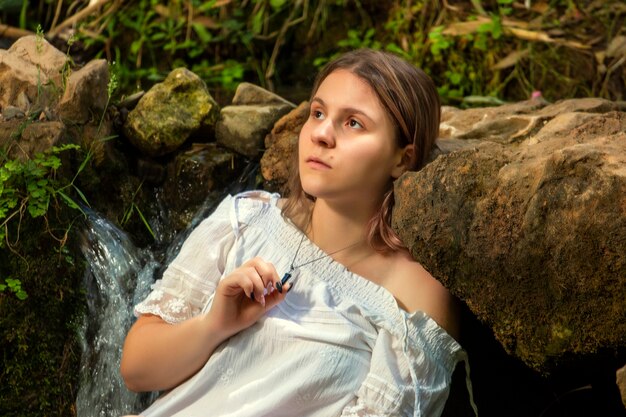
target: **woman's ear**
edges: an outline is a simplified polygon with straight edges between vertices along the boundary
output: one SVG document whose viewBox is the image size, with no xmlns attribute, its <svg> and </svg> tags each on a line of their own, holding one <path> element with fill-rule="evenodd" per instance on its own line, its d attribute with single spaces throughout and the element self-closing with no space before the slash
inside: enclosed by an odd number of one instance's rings
<svg viewBox="0 0 626 417">
<path fill-rule="evenodd" d="M 399 178 L 402 174 L 410 168 L 414 153 L 415 145 L 409 144 L 404 147 L 397 150 L 396 156 L 395 163 L 392 169 L 391 176 L 395 179 Z"/>
</svg>

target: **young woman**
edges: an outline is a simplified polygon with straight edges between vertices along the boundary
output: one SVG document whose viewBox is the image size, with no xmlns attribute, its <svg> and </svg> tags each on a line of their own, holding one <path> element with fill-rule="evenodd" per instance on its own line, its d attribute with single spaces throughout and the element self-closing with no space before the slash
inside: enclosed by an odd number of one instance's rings
<svg viewBox="0 0 626 417">
<path fill-rule="evenodd" d="M 438 132 L 440 109 L 438 94 L 431 80 L 421 71 L 392 54 L 359 49 L 334 60 L 317 76 L 310 102 L 310 114 L 300 133 L 296 167 L 286 200 L 260 190 L 226 198 L 215 211 L 194 230 L 147 299 L 135 307 L 138 318 L 125 340 L 121 371 L 128 387 L 136 391 L 169 390 L 141 416 L 440 416 L 447 398 L 452 371 L 465 354 L 454 338 L 458 335 L 457 313 L 454 300 L 445 288 L 414 260 L 390 226 L 394 180 L 406 171 L 423 167 Z"/>
</svg>

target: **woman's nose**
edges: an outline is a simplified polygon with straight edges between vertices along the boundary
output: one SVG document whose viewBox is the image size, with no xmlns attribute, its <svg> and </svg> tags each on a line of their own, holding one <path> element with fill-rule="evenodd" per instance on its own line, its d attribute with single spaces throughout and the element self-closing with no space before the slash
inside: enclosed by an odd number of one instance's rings
<svg viewBox="0 0 626 417">
<path fill-rule="evenodd" d="M 311 138 L 313 142 L 321 146 L 328 147 L 335 147 L 335 132 L 333 124 L 331 119 L 327 117 L 327 119 L 320 121 L 314 128 L 311 134 Z"/>
</svg>

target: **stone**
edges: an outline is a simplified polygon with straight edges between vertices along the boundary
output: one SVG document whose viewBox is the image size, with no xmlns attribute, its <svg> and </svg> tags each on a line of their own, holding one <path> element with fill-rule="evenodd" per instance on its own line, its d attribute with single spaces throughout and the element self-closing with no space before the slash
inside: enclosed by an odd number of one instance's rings
<svg viewBox="0 0 626 417">
<path fill-rule="evenodd" d="M 624 366 L 617 370 L 616 375 L 616 383 L 619 389 L 622 400 L 624 407 L 626 407 L 626 366 Z"/>
<path fill-rule="evenodd" d="M 205 134 L 213 129 L 219 116 L 219 109 L 218 105 L 210 94 L 204 82 L 195 74 L 184 68 L 177 68 L 171 72 L 163 82 L 155 85 L 140 99 L 136 107 L 129 113 L 124 125 L 123 132 L 130 142 L 143 153 L 150 156 L 161 156 L 172 152 L 178 148 L 193 134 Z"/>
<path fill-rule="evenodd" d="M 7 51 L 35 67 L 39 67 L 42 73 L 58 82 L 60 79 L 63 68 L 69 60 L 69 57 L 49 43 L 45 38 L 34 35 L 20 37 Z"/>
<path fill-rule="evenodd" d="M 223 148 L 215 143 L 195 143 L 190 149 L 177 155 L 174 160 L 167 165 L 167 179 L 164 185 L 164 201 L 175 219 L 173 219 L 173 227 L 178 230 L 186 229 L 199 207 L 206 199 L 210 192 L 224 189 L 231 184 L 240 171 L 240 164 L 237 157 L 233 152 Z"/>
<path fill-rule="evenodd" d="M 278 119 L 290 111 L 293 108 L 282 104 L 278 105 L 245 105 L 227 106 L 222 109 L 220 119 L 216 126 L 216 139 L 218 143 L 225 147 L 235 151 L 251 159 L 258 159 L 264 149 L 264 138 L 270 131 Z"/>
<path fill-rule="evenodd" d="M 535 115 L 530 115 L 531 111 L 544 107 L 545 101 L 535 99 L 494 107 L 476 108 L 464 110 L 443 106 L 440 127 L 440 138 L 451 139 L 465 139 L 486 140 L 504 143 L 508 143 L 518 141 L 526 137 L 537 125 L 542 120 Z"/>
<path fill-rule="evenodd" d="M 61 143 L 65 136 L 66 132 L 65 126 L 61 123 L 57 121 L 24 123 L 24 121 L 18 119 L 5 122 L 0 122 L 0 149 L 5 149 L 9 159 L 16 159 L 23 161 L 30 159 L 36 154 L 44 152 L 54 146 Z"/>
<path fill-rule="evenodd" d="M 277 105 L 283 105 L 295 108 L 296 106 L 278 95 L 271 92 L 259 86 L 247 82 L 243 82 L 238 85 L 232 101 L 232 105 L 253 105 L 257 104 L 262 105 L 268 105 L 272 104 Z"/>
<path fill-rule="evenodd" d="M 289 177 L 289 171 L 290 167 L 293 162 L 293 155 L 296 149 L 301 128 L 307 119 L 309 114 L 309 103 L 305 101 L 296 108 L 277 121 L 272 130 L 265 138 L 265 145 L 267 149 L 262 156 L 260 163 L 262 176 L 266 182 L 265 188 L 272 191 L 280 191 Z"/>
<path fill-rule="evenodd" d="M 611 111 L 626 111 L 626 107 L 622 104 L 604 99 L 598 98 L 583 98 L 579 99 L 573 99 L 563 100 L 545 107 L 540 111 L 536 112 L 540 117 L 551 118 L 559 114 L 572 112 L 585 113 L 605 113 Z"/>
<path fill-rule="evenodd" d="M 43 38 L 38 38 L 34 35 L 20 38 L 7 50 L 0 50 L 0 108 L 10 104 L 18 105 L 18 97 L 23 94 L 27 98 L 29 103 L 36 104 L 41 107 L 54 103 L 60 94 L 62 87 L 63 70 L 68 64 L 68 57 L 50 44 Z M 23 103 L 23 98 L 19 101 Z"/>
<path fill-rule="evenodd" d="M 551 121 L 536 124 L 526 139 L 511 142 L 496 132 L 485 132 L 488 139 L 472 147 L 440 156 L 418 173 L 406 173 L 395 184 L 396 205 L 393 211 L 393 226 L 415 258 L 468 306 L 472 313 L 489 326 L 507 352 L 538 372 L 549 373 L 560 365 L 583 366 L 604 357 L 608 361 L 623 354 L 626 343 L 626 154 L 626 113 L 612 110 L 610 103 L 584 101 L 557 104 L 564 114 L 557 115 L 556 110 L 539 109 L 524 116 L 550 120 L 546 113 L 555 116 Z M 493 129 L 504 129 L 511 135 L 517 134 L 502 125 L 490 124 Z M 600 115 L 586 111 L 609 111 Z M 460 129 L 454 136 L 464 136 Z"/>
<path fill-rule="evenodd" d="M 23 91 L 18 94 L 18 95 L 15 102 L 16 107 L 17 107 L 25 113 L 29 111 L 30 107 L 30 102 L 25 92 Z"/>
<path fill-rule="evenodd" d="M 91 61 L 77 71 L 72 72 L 67 81 L 66 88 L 64 93 L 58 105 L 58 114 L 64 120 L 74 123 L 85 123 L 93 119 L 97 123 L 102 116 L 108 101 L 108 94 L 109 70 L 107 61 L 103 59 L 99 59 Z"/>
<path fill-rule="evenodd" d="M 2 115 L 3 119 L 8 121 L 9 120 L 16 118 L 22 118 L 25 116 L 25 112 L 21 109 L 17 107 L 9 105 L 6 105 L 2 110 Z"/>
</svg>

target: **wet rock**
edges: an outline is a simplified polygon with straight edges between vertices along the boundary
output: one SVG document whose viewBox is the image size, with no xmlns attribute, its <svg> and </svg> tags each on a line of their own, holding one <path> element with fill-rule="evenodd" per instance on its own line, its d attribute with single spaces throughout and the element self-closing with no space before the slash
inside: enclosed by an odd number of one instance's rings
<svg viewBox="0 0 626 417">
<path fill-rule="evenodd" d="M 131 143 L 142 152 L 150 156 L 158 156 L 168 154 L 175 150 L 181 145 L 194 133 L 211 131 L 219 116 L 219 109 L 217 104 L 210 94 L 204 82 L 195 74 L 184 68 L 179 68 L 172 71 L 163 82 L 155 85 L 142 97 L 137 105 L 129 114 L 124 126 L 124 133 Z"/>
<path fill-rule="evenodd" d="M 309 114 L 309 102 L 304 102 L 277 121 L 272 130 L 265 138 L 265 145 L 267 149 L 264 153 L 260 162 L 262 175 L 266 182 L 266 188 L 273 191 L 280 191 L 287 180 L 289 175 L 289 168 L 293 162 L 293 154 L 296 148 L 300 131 Z"/>
<path fill-rule="evenodd" d="M 107 87 L 109 80 L 109 72 L 107 60 L 102 59 L 91 61 L 82 68 L 76 71 L 72 72 L 67 81 L 67 86 L 63 95 L 58 105 L 58 114 L 62 119 L 72 123 L 85 123 L 93 119 L 97 122 L 101 117 L 107 104 L 108 94 Z"/>
<path fill-rule="evenodd" d="M 42 107 L 55 102 L 60 94 L 62 86 L 63 69 L 68 63 L 67 56 L 52 46 L 45 39 L 34 36 L 21 37 L 7 50 L 0 50 L 0 101 L 0 108 L 10 104 L 17 105 L 19 95 L 24 94 L 30 103 L 34 103 Z"/>
<path fill-rule="evenodd" d="M 264 148 L 264 138 L 270 131 L 278 119 L 290 111 L 293 107 L 282 104 L 276 105 L 272 104 L 270 105 L 241 105 L 224 107 L 221 112 L 221 116 L 216 126 L 216 138 L 218 143 L 241 154 L 253 159 L 259 158 Z"/>
<path fill-rule="evenodd" d="M 567 113 L 557 115 L 555 108 L 530 109 L 523 120 L 545 119 L 529 130 L 522 124 L 517 132 L 499 124 L 490 124 L 493 132 L 485 131 L 485 137 L 492 139 L 465 149 L 440 156 L 418 173 L 407 173 L 395 183 L 396 206 L 393 213 L 393 225 L 416 259 L 466 303 L 472 312 L 492 329 L 496 338 L 510 355 L 517 357 L 533 369 L 547 373 L 560 365 L 580 365 L 623 355 L 626 344 L 626 229 L 626 113 L 614 111 L 603 114 L 590 114 L 585 111 L 603 111 L 615 108 L 608 103 L 571 102 L 554 105 Z M 461 126 L 471 131 L 478 124 L 484 127 L 483 119 L 479 118 L 473 123 L 457 123 L 456 138 L 464 136 Z M 498 133 L 503 129 L 510 135 L 527 139 L 512 141 Z M 462 111 L 456 118 L 462 120 Z"/>
<path fill-rule="evenodd" d="M 184 229 L 189 223 L 199 207 L 205 200 L 211 191 L 225 189 L 236 177 L 241 165 L 234 153 L 214 143 L 207 144 L 193 144 L 191 149 L 179 154 L 167 167 L 167 179 L 164 185 L 164 201 L 175 218 L 173 222 L 173 227 L 178 230 Z"/>
</svg>

